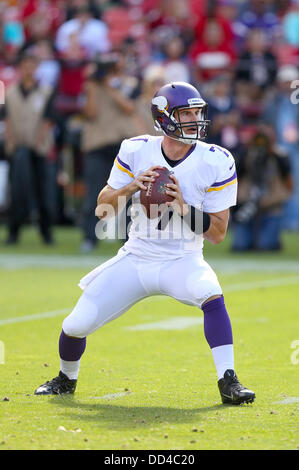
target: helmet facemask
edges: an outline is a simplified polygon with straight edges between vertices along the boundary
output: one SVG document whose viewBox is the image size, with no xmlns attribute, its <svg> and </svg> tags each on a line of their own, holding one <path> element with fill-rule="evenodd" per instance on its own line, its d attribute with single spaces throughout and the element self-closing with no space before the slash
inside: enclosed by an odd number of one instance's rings
<svg viewBox="0 0 299 470">
<path fill-rule="evenodd" d="M 189 144 L 194 144 L 198 142 L 196 141 L 203 140 L 207 135 L 207 129 L 210 122 L 207 119 L 207 109 L 209 105 L 205 104 L 201 106 L 177 107 L 172 110 L 171 116 L 176 122 L 176 128 L 173 135 L 167 134 L 171 137 L 184 143 Z M 180 110 L 191 109 L 195 108 L 199 109 L 198 119 L 196 121 L 192 121 L 182 122 L 180 118 Z M 195 131 L 191 133 L 185 131 L 193 129 Z"/>
<path fill-rule="evenodd" d="M 162 132 L 169 137 L 186 144 L 194 144 L 203 139 L 207 136 L 207 129 L 210 123 L 207 119 L 208 104 L 204 102 L 191 104 L 188 106 L 177 106 L 168 112 L 168 104 L 166 98 L 162 96 L 158 96 L 152 100 L 152 104 L 157 106 L 160 115 L 155 120 L 155 129 Z M 180 117 L 180 110 L 185 109 L 191 109 L 194 108 L 198 108 L 200 115 L 198 121 L 181 122 Z M 189 128 L 194 128 L 194 133 L 190 134 L 185 132 Z"/>
</svg>

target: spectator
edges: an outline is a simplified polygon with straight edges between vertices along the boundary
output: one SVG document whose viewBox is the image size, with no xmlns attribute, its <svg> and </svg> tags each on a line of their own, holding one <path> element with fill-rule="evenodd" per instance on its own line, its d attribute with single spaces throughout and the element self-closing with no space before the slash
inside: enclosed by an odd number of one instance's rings
<svg viewBox="0 0 299 470">
<path fill-rule="evenodd" d="M 136 100 L 136 105 L 138 118 L 137 127 L 137 134 L 141 135 L 144 134 L 151 134 L 156 131 L 154 131 L 154 127 L 153 120 L 151 112 L 151 102 L 153 97 L 158 90 L 165 84 L 166 84 L 164 67 L 161 65 L 153 64 L 148 66 L 144 72 L 141 88 L 141 93 Z"/>
<path fill-rule="evenodd" d="M 282 222 L 283 205 L 290 195 L 292 185 L 290 167 L 287 155 L 280 152 L 272 145 L 273 137 L 262 130 L 259 130 L 250 142 L 247 150 L 238 165 L 238 178 L 239 184 L 237 205 L 233 213 L 233 242 L 232 247 L 234 251 L 245 251 L 254 249 L 261 250 L 281 250 L 281 242 L 280 237 L 282 229 Z"/>
<path fill-rule="evenodd" d="M 227 21 L 229 23 L 229 27 L 234 35 L 237 35 L 237 32 L 236 27 L 237 29 L 236 21 L 239 15 L 240 9 L 240 2 L 237 0 L 218 0 L 215 8 L 216 10 L 216 15 Z"/>
<path fill-rule="evenodd" d="M 204 18 L 206 19 L 201 19 L 196 29 L 197 31 L 201 30 L 202 34 L 201 35 L 190 48 L 190 56 L 193 63 L 194 73 L 194 78 L 196 82 L 200 82 L 203 80 L 210 80 L 223 73 L 232 70 L 236 59 L 235 51 L 231 39 L 231 35 L 227 30 L 222 21 L 217 18 Z"/>
<path fill-rule="evenodd" d="M 277 61 L 275 55 L 271 52 L 267 38 L 262 29 L 253 29 L 249 32 L 245 49 L 240 56 L 236 69 L 236 79 L 251 83 L 263 88 L 270 87 L 275 81 L 277 66 Z"/>
<path fill-rule="evenodd" d="M 286 14 L 283 19 L 282 24 L 283 34 L 285 39 L 287 43 L 299 49 L 299 3 L 293 5 L 293 6 Z"/>
<path fill-rule="evenodd" d="M 74 32 L 69 35 L 68 46 L 62 53 L 58 54 L 58 60 L 60 68 L 60 75 L 58 85 L 58 96 L 55 104 L 58 111 L 64 115 L 80 112 L 80 107 L 79 98 L 82 91 L 84 80 L 85 70 L 87 63 L 87 57 L 79 42 L 78 33 Z"/>
<path fill-rule="evenodd" d="M 18 58 L 20 52 L 20 48 L 12 46 L 4 46 L 1 54 L 0 61 L 0 81 L 4 84 L 5 90 L 8 90 L 9 86 L 16 82 L 18 78 L 17 57 Z"/>
<path fill-rule="evenodd" d="M 299 106 L 291 98 L 292 89 L 291 87 L 292 83 L 299 79 L 299 72 L 297 68 L 293 66 L 283 66 L 278 70 L 277 77 L 278 91 L 266 105 L 262 117 L 263 121 L 273 127 L 275 131 L 277 142 L 282 148 L 289 155 L 292 173 L 294 181 L 294 190 L 290 199 L 286 205 L 283 224 L 286 229 L 299 231 Z"/>
<path fill-rule="evenodd" d="M 2 35 L 3 43 L 7 46 L 20 47 L 24 44 L 25 40 L 24 28 L 23 27 L 20 16 L 20 13 L 18 9 L 14 7 L 10 7 L 3 13 L 3 31 Z"/>
<path fill-rule="evenodd" d="M 82 53 L 89 59 L 94 57 L 98 53 L 107 53 L 110 49 L 110 44 L 106 25 L 101 20 L 93 18 L 93 12 L 88 6 L 83 6 L 74 10 L 74 17 L 60 26 L 57 32 L 55 44 L 58 51 L 63 56 L 73 45 L 74 41 L 78 41 L 78 47 L 82 47 Z"/>
<path fill-rule="evenodd" d="M 267 0 L 251 0 L 246 2 L 245 6 L 238 19 L 236 29 L 238 31 L 241 41 L 246 39 L 251 29 L 262 29 L 269 40 L 273 42 L 275 40 L 279 37 L 281 28 L 279 19 L 274 11 L 273 4 Z"/>
<path fill-rule="evenodd" d="M 81 8 L 88 8 L 92 14 L 94 18 L 99 19 L 101 15 L 101 11 L 104 9 L 109 8 L 113 5 L 114 1 L 108 0 L 69 0 L 66 2 L 64 2 L 66 9 L 66 20 L 69 20 L 73 18 L 76 11 Z"/>
<path fill-rule="evenodd" d="M 174 35 L 180 36 L 183 40 L 185 44 L 189 45 L 192 40 L 194 18 L 190 12 L 190 0 L 183 1 L 179 0 L 145 0 L 143 7 L 144 16 L 148 26 L 152 52 L 153 61 L 160 60 L 163 55 L 161 50 L 166 41 L 171 40 Z"/>
<path fill-rule="evenodd" d="M 178 81 L 190 82 L 191 78 L 190 73 L 190 65 L 187 60 L 186 55 L 186 47 L 182 37 L 178 35 L 173 35 L 175 36 L 169 38 L 163 48 L 164 56 L 163 64 L 165 76 L 165 82 Z"/>
<path fill-rule="evenodd" d="M 86 97 L 86 103 L 84 109 L 85 120 L 82 132 L 82 149 L 84 153 L 84 173 L 86 193 L 83 209 L 83 233 L 84 237 L 81 248 L 82 252 L 90 252 L 96 245 L 97 241 L 95 230 L 97 219 L 94 212 L 98 194 L 101 189 L 106 183 L 114 160 L 117 155 L 122 140 L 136 135 L 136 124 L 134 118 L 135 105 L 133 100 L 118 89 L 119 84 L 114 60 L 105 62 L 102 58 L 98 63 L 93 75 L 87 81 L 85 89 Z"/>
<path fill-rule="evenodd" d="M 42 39 L 53 39 L 54 36 L 57 29 L 63 20 L 64 16 L 63 4 L 62 0 L 26 0 L 21 3 L 20 7 L 26 38 L 26 45 L 27 47 Z"/>
<path fill-rule="evenodd" d="M 60 72 L 60 68 L 59 63 L 56 59 L 51 41 L 44 39 L 37 42 L 35 46 L 35 52 L 39 62 L 36 72 L 36 77 L 37 81 L 41 84 L 50 86 L 54 88 L 56 87 L 59 79 Z"/>
<path fill-rule="evenodd" d="M 179 0 L 148 0 L 144 2 L 144 10 L 150 30 L 154 30 L 160 28 L 164 28 L 179 33 L 183 37 L 190 35 L 190 28 L 192 27 L 193 19 L 191 14 L 190 16 L 190 0 L 183 1 Z"/>
<path fill-rule="evenodd" d="M 130 67 L 130 58 L 124 47 L 122 50 L 118 50 L 111 54 L 112 60 L 115 60 L 115 65 L 113 69 L 113 74 L 112 83 L 113 87 L 118 89 L 122 95 L 130 99 L 134 100 L 137 96 L 139 92 L 139 83 L 138 78 L 134 76 L 131 72 Z M 110 56 L 108 54 L 108 59 Z"/>
<path fill-rule="evenodd" d="M 218 24 L 222 32 L 222 34 L 225 39 L 226 43 L 228 43 L 230 47 L 233 47 L 234 38 L 233 25 L 233 18 L 227 18 L 223 13 L 223 3 L 217 3 L 216 12 L 215 10 L 216 4 L 214 8 L 209 7 L 206 15 L 198 15 L 194 28 L 194 36 L 195 40 L 199 42 L 203 40 L 204 32 L 204 28 L 210 24 L 210 20 L 211 21 Z"/>
<path fill-rule="evenodd" d="M 142 71 L 149 60 L 150 53 L 149 49 L 151 45 L 147 44 L 146 49 L 143 46 L 146 40 L 136 40 L 132 37 L 128 36 L 125 40 L 122 45 L 122 52 L 126 58 L 126 71 L 132 76 L 136 77 L 140 79 Z"/>
<path fill-rule="evenodd" d="M 60 78 L 58 86 L 58 94 L 55 106 L 62 116 L 64 121 L 66 116 L 76 113 L 81 112 L 80 96 L 85 78 L 85 69 L 88 61 L 98 53 L 107 51 L 110 47 L 106 25 L 101 21 L 94 18 L 92 10 L 87 6 L 82 6 L 72 9 L 74 17 L 63 24 L 58 29 L 55 43 L 61 70 Z"/>
<path fill-rule="evenodd" d="M 281 21 L 282 33 L 280 40 L 275 46 L 276 55 L 277 55 L 280 65 L 284 65 L 288 64 L 299 65 L 299 4 L 293 3 L 287 11 Z"/>
<path fill-rule="evenodd" d="M 37 63 L 36 58 L 27 51 L 22 55 L 19 66 L 20 81 L 8 89 L 6 94 L 5 109 L 5 133 L 6 155 L 10 158 L 11 166 L 11 202 L 9 222 L 9 235 L 6 243 L 13 244 L 18 242 L 21 227 L 32 210 L 37 209 L 39 217 L 39 228 L 44 243 L 49 244 L 53 243 L 51 228 L 51 219 L 50 202 L 48 198 L 48 164 L 47 157 L 53 146 L 52 125 L 53 113 L 51 109 L 52 95 L 52 89 L 38 84 L 35 79 L 35 74 Z"/>
<path fill-rule="evenodd" d="M 233 86 L 231 77 L 228 75 L 221 75 L 208 84 L 205 88 L 206 99 L 209 104 L 209 109 L 208 114 L 211 124 L 208 136 L 207 141 L 226 148 L 233 152 L 238 151 L 239 144 L 238 129 L 241 123 L 241 117 L 233 97 Z"/>
</svg>

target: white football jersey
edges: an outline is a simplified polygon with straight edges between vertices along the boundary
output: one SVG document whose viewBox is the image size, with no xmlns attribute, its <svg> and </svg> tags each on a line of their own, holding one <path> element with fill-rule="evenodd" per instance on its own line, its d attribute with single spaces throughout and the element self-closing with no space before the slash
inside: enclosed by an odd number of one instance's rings
<svg viewBox="0 0 299 470">
<path fill-rule="evenodd" d="M 224 210 L 236 204 L 237 192 L 237 178 L 234 160 L 230 152 L 223 148 L 200 141 L 192 146 L 184 158 L 175 166 L 171 167 L 164 158 L 161 147 L 163 136 L 142 135 L 123 141 L 111 171 L 108 183 L 113 189 L 119 189 L 133 181 L 133 179 L 153 166 L 157 165 L 165 167 L 173 172 L 179 183 L 184 200 L 188 203 L 208 213 L 216 213 Z M 194 234 L 178 214 L 174 213 L 170 220 L 148 219 L 140 204 L 140 191 L 133 195 L 132 200 L 131 215 L 132 221 L 129 233 L 129 239 L 124 245 L 123 249 L 139 256 L 154 259 L 174 259 L 194 251 L 202 256 L 203 236 Z"/>
</svg>

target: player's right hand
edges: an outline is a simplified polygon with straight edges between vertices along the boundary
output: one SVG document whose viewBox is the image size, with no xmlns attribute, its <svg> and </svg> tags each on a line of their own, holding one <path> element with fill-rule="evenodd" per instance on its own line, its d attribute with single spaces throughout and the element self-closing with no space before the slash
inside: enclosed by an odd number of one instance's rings
<svg viewBox="0 0 299 470">
<path fill-rule="evenodd" d="M 159 173 L 156 170 L 164 168 L 161 166 L 152 166 L 147 170 L 136 177 L 132 183 L 130 183 L 130 189 L 132 192 L 132 194 L 140 190 L 146 190 L 147 188 L 144 183 L 147 182 L 151 182 L 155 181 L 155 177 L 159 177 Z"/>
</svg>

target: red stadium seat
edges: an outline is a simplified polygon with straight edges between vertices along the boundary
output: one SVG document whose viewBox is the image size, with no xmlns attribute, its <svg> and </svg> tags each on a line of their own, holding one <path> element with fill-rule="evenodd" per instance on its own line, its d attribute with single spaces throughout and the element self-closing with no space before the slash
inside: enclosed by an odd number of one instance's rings
<svg viewBox="0 0 299 470">
<path fill-rule="evenodd" d="M 103 20 L 107 25 L 109 29 L 109 36 L 112 46 L 116 46 L 122 43 L 130 34 L 131 29 L 133 25 L 132 17 L 131 19 L 129 9 L 124 8 L 120 7 L 116 7 L 107 10 L 103 15 Z"/>
</svg>

